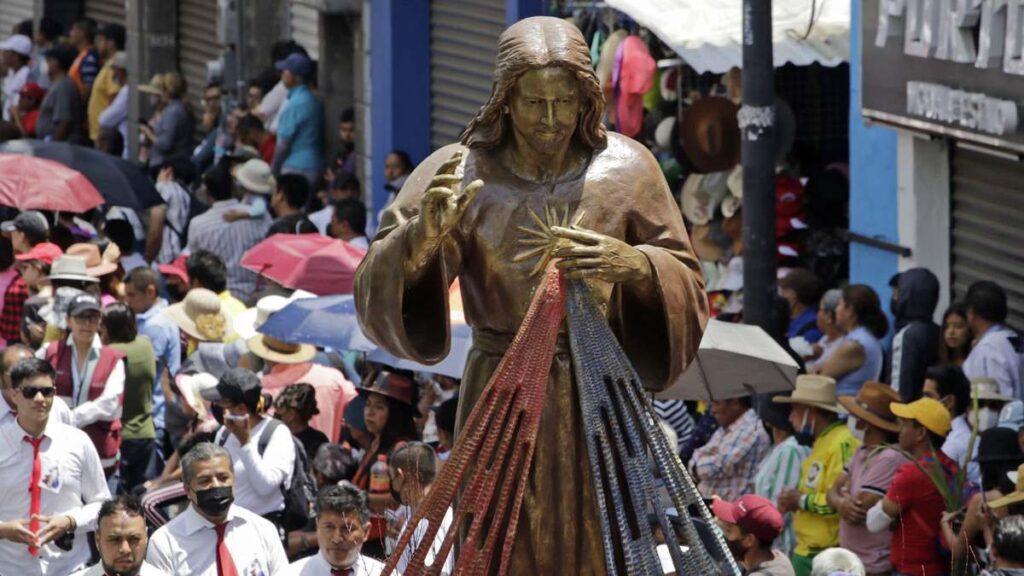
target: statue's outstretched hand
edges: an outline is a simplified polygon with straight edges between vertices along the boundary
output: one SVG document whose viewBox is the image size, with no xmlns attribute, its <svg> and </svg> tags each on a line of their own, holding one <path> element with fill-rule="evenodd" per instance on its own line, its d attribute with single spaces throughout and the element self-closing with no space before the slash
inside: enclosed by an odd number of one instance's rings
<svg viewBox="0 0 1024 576">
<path fill-rule="evenodd" d="M 551 232 L 558 239 L 557 246 L 552 253 L 553 257 L 559 259 L 556 265 L 569 279 L 597 279 L 613 283 L 633 282 L 648 279 L 651 275 L 651 268 L 647 257 L 634 247 L 618 239 L 598 233 L 578 228 L 552 227 Z"/>
<path fill-rule="evenodd" d="M 460 222 L 468 206 L 484 184 L 482 180 L 475 180 L 461 190 L 462 176 L 456 175 L 456 171 L 463 158 L 463 152 L 460 150 L 441 166 L 433 178 L 421 201 L 419 217 L 414 229 L 412 252 L 406 263 L 407 276 L 416 277 L 425 268 L 442 242 Z"/>
</svg>

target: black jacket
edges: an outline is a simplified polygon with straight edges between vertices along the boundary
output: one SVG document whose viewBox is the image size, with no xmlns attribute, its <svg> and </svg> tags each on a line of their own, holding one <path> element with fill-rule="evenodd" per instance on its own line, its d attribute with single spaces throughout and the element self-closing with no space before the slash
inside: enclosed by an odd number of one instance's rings
<svg viewBox="0 0 1024 576">
<path fill-rule="evenodd" d="M 896 331 L 894 335 L 888 370 L 890 384 L 900 392 L 903 402 L 910 402 L 920 397 L 926 370 L 938 362 L 938 349 L 940 341 L 940 327 L 932 320 L 939 298 L 939 281 L 933 273 L 923 268 L 915 268 L 899 274 L 898 283 L 898 297 L 892 311 L 895 316 Z"/>
</svg>

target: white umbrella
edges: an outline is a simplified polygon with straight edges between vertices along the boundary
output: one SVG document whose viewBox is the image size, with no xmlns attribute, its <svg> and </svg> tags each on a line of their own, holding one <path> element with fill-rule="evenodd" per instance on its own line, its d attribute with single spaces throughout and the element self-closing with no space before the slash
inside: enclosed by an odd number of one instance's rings
<svg viewBox="0 0 1024 576">
<path fill-rule="evenodd" d="M 681 377 L 666 390 L 658 394 L 659 398 L 709 401 L 740 397 L 752 394 L 792 390 L 798 370 L 797 362 L 759 326 L 709 320 L 696 357 Z"/>
</svg>

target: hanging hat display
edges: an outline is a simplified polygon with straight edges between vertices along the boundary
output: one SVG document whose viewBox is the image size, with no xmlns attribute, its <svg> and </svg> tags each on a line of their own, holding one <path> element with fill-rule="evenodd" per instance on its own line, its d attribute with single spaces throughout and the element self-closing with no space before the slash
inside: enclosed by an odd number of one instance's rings
<svg viewBox="0 0 1024 576">
<path fill-rule="evenodd" d="M 697 101 L 686 111 L 682 125 L 684 151 L 696 167 L 705 172 L 712 172 L 728 170 L 734 167 L 740 160 L 740 133 L 737 120 L 738 106 L 726 98 L 716 97 L 706 97 Z"/>
</svg>

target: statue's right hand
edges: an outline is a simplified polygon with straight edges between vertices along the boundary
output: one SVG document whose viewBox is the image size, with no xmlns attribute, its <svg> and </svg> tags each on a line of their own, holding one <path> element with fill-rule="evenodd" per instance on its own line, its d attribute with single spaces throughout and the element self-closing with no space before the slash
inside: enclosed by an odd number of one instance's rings
<svg viewBox="0 0 1024 576">
<path fill-rule="evenodd" d="M 423 238 L 428 245 L 435 245 L 455 228 L 461 220 L 467 207 L 484 184 L 482 180 L 476 180 L 461 190 L 462 176 L 456 175 L 456 170 L 463 158 L 463 153 L 460 149 L 436 173 L 421 201 L 420 216 Z"/>
</svg>

